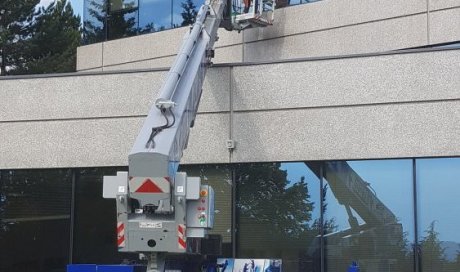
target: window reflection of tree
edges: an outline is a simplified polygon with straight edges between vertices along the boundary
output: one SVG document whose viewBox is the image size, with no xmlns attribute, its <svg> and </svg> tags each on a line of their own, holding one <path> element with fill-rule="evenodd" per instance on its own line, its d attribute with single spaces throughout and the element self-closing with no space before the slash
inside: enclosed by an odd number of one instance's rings
<svg viewBox="0 0 460 272">
<path fill-rule="evenodd" d="M 236 206 L 238 214 L 238 244 L 239 248 L 238 253 L 241 257 L 274 258 L 283 258 L 283 270 L 290 271 L 320 271 L 319 250 L 319 243 L 316 238 L 320 232 L 319 220 L 313 218 L 313 211 L 316 204 L 312 201 L 307 180 L 302 176 L 299 181 L 292 182 L 287 179 L 287 171 L 281 169 L 281 163 L 260 163 L 256 164 L 244 164 L 238 165 L 236 173 L 237 191 L 238 189 Z"/>
<path fill-rule="evenodd" d="M 83 35 L 84 43 L 87 44 L 98 42 L 106 40 L 106 18 L 107 8 L 103 1 L 96 0 L 92 0 L 87 2 L 88 6 L 85 13 Z"/>
<path fill-rule="evenodd" d="M 430 224 L 424 232 L 426 234 L 422 238 L 419 244 L 421 251 L 421 266 L 422 271 L 427 272 L 437 271 L 448 272 L 456 272 L 460 271 L 460 251 L 457 250 L 455 259 L 449 259 L 446 253 L 447 246 L 452 246 L 451 243 L 453 242 L 444 242 L 439 239 L 440 232 L 436 231 L 436 226 L 437 220 L 430 222 Z"/>
<path fill-rule="evenodd" d="M 300 181 L 291 184 L 287 179 L 287 171 L 280 169 L 280 163 L 274 163 L 272 164 L 257 164 L 243 165 L 238 168 L 238 174 L 237 179 L 239 192 L 237 206 L 240 216 L 248 218 L 257 222 L 270 224 L 273 234 L 282 235 L 287 237 L 298 238 L 303 235 L 311 229 L 313 204 L 310 200 L 307 183 L 303 176 Z"/>
<path fill-rule="evenodd" d="M 153 32 L 156 30 L 154 26 L 153 22 L 147 24 L 141 27 L 139 26 L 138 11 L 138 6 L 137 1 L 110 0 L 107 5 L 107 1 L 95 0 L 89 0 L 86 12 L 87 15 L 84 21 L 84 43 L 87 44 L 108 40 L 132 36 L 134 35 Z"/>
<path fill-rule="evenodd" d="M 181 26 L 185 26 L 192 25 L 195 21 L 195 19 L 197 15 L 197 8 L 193 2 L 192 0 L 185 0 L 185 1 L 181 3 L 182 10 L 181 14 L 182 18 L 183 22 L 182 20 Z"/>
</svg>

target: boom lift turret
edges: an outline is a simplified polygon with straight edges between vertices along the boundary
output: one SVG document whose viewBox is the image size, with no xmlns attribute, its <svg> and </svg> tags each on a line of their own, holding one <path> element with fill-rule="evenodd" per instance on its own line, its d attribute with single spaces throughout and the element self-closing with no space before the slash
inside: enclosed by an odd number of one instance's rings
<svg viewBox="0 0 460 272">
<path fill-rule="evenodd" d="M 246 28 L 269 25 L 273 19 L 274 3 L 260 0 L 259 12 L 253 11 L 242 20 L 236 19 L 240 14 L 232 13 L 231 0 L 209 0 L 199 9 L 194 25 L 186 34 L 179 52 L 168 74 L 159 96 L 147 117 L 129 155 L 129 172 L 118 172 L 116 176 L 104 176 L 104 198 L 116 198 L 117 214 L 117 240 L 119 251 L 144 253 L 148 261 L 147 272 L 164 271 L 165 254 L 200 253 L 199 240 L 205 238 L 209 229 L 213 227 L 214 209 L 214 194 L 211 186 L 201 185 L 200 178 L 192 178 L 183 173 L 177 172 L 182 153 L 187 146 L 190 129 L 194 124 L 206 72 L 214 55 L 214 44 L 217 39 L 218 28 L 222 26 L 229 30 L 241 30 Z"/>
</svg>

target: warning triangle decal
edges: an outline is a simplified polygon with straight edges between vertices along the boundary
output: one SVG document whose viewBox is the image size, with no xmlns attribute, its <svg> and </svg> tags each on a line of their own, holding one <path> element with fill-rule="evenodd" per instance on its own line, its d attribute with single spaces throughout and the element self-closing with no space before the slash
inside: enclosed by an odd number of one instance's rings
<svg viewBox="0 0 460 272">
<path fill-rule="evenodd" d="M 146 179 L 143 183 L 135 192 L 140 193 L 160 193 L 164 192 L 151 180 L 149 179 Z"/>
</svg>

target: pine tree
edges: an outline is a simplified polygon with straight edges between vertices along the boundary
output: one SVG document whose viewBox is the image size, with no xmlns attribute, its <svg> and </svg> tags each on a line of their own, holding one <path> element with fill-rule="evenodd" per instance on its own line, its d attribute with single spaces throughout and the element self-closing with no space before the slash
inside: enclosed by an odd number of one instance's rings
<svg viewBox="0 0 460 272">
<path fill-rule="evenodd" d="M 433 221 L 425 232 L 427 235 L 422 239 L 420 243 L 422 252 L 422 267 L 423 271 L 428 272 L 442 271 L 443 264 L 445 263 L 444 250 L 441 245 L 441 241 L 439 239 L 439 233 L 435 231 L 435 221 Z"/>
<path fill-rule="evenodd" d="M 26 47 L 22 57 L 24 61 L 16 63 L 12 71 L 15 74 L 31 74 L 46 73 L 69 72 L 75 71 L 76 63 L 76 49 L 80 42 L 81 37 L 79 29 L 80 27 L 80 17 L 75 15 L 70 4 L 63 0 L 50 4 L 47 8 L 43 7 L 39 9 L 30 27 L 32 34 L 30 38 L 26 40 Z"/>
<path fill-rule="evenodd" d="M 0 51 L 1 55 L 0 58 L 0 75 L 4 75 L 7 74 L 7 67 L 9 67 L 17 62 L 22 60 L 21 53 L 25 47 L 24 42 L 31 35 L 29 26 L 34 16 L 35 7 L 41 0 L 2 0 L 0 7 Z"/>
<path fill-rule="evenodd" d="M 192 25 L 195 21 L 195 19 L 197 15 L 196 7 L 192 0 L 185 0 L 187 1 L 181 3 L 182 9 L 183 7 L 183 11 L 181 14 L 183 20 L 181 26 L 183 26 Z"/>
</svg>

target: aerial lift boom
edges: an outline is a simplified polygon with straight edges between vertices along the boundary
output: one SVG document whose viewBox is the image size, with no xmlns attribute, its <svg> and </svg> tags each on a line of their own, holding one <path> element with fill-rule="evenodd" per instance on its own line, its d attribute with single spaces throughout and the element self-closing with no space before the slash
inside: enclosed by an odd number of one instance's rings
<svg viewBox="0 0 460 272">
<path fill-rule="evenodd" d="M 200 179 L 188 177 L 185 173 L 177 173 L 180 160 L 187 145 L 190 129 L 194 123 L 201 95 L 204 78 L 214 56 L 214 43 L 218 40 L 217 31 L 220 26 L 230 29 L 240 30 L 245 28 L 268 25 L 265 21 L 261 24 L 260 16 L 266 16 L 268 12 L 250 16 L 243 24 L 231 19 L 230 0 L 208 0 L 199 10 L 194 24 L 185 35 L 179 52 L 167 76 L 158 98 L 149 113 L 136 139 L 128 158 L 129 172 L 118 172 L 116 176 L 104 176 L 104 198 L 116 198 L 117 212 L 117 243 L 120 252 L 142 252 L 148 260 L 147 272 L 164 271 L 165 254 L 200 253 L 200 240 L 207 237 L 207 231 L 213 226 L 214 210 L 214 195 L 212 187 L 201 184 Z M 273 13 L 274 4 L 270 1 Z"/>
</svg>

